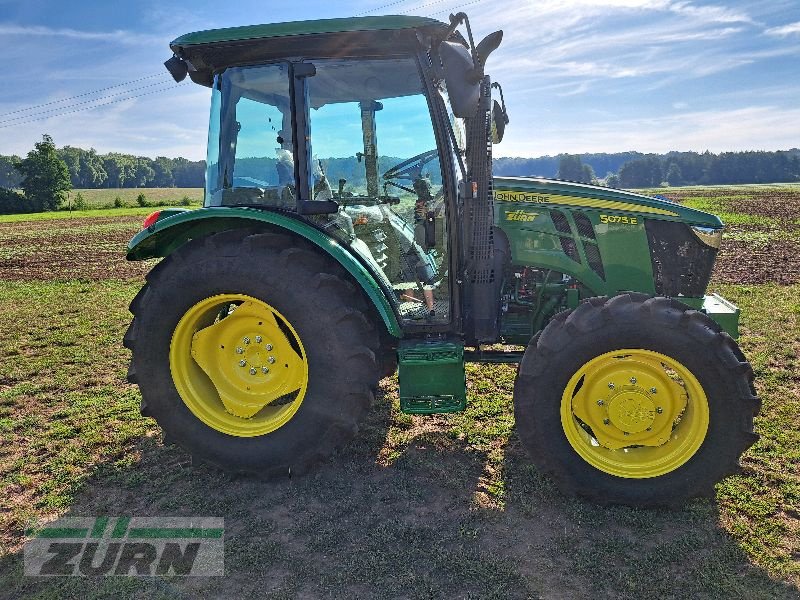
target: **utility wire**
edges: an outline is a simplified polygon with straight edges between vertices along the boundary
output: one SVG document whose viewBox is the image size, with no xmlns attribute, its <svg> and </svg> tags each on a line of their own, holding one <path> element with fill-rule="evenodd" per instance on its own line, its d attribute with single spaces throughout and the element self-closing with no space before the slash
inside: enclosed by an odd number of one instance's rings
<svg viewBox="0 0 800 600">
<path fill-rule="evenodd" d="M 122 94 L 128 94 L 132 92 L 163 85 L 172 82 L 160 81 L 145 86 L 141 86 L 134 90 L 124 90 L 117 93 L 88 100 L 48 110 L 16 117 L 10 119 L 0 120 L 0 125 L 17 121 L 34 118 L 49 114 L 56 113 L 79 106 L 91 104 L 104 100 L 118 97 Z"/>
<path fill-rule="evenodd" d="M 436 0 L 436 1 L 423 4 L 419 6 L 407 9 L 399 13 L 404 15 L 414 11 L 417 11 L 427 7 L 439 4 L 450 1 L 451 0 Z"/>
<path fill-rule="evenodd" d="M 484 0 L 473 0 L 473 1 L 463 4 L 458 5 L 450 9 L 443 11 L 439 11 L 428 16 L 438 15 L 440 14 L 451 13 L 457 9 L 462 9 L 468 6 L 471 6 L 479 3 Z"/>
<path fill-rule="evenodd" d="M 131 84 L 161 76 L 163 73 L 159 73 L 143 77 L 137 79 L 88 92 L 37 105 L 0 114 L 0 117 L 4 117 L 10 115 L 28 111 L 69 101 L 98 93 L 112 89 L 127 86 Z"/>
<path fill-rule="evenodd" d="M 35 122 L 45 119 L 54 118 L 76 113 L 83 112 L 129 100 L 176 89 L 176 85 L 169 85 L 171 86 L 144 93 L 116 99 L 102 104 L 86 107 L 64 112 L 56 115 L 36 117 L 29 120 L 20 122 L 3 125 L 0 125 L 0 129 L 3 129 Z"/>
<path fill-rule="evenodd" d="M 386 8 L 400 4 L 401 4 L 407 0 L 396 0 L 396 1 L 362 12 L 355 15 L 356 17 L 361 16 L 367 15 L 367 14 L 382 10 Z"/>
</svg>

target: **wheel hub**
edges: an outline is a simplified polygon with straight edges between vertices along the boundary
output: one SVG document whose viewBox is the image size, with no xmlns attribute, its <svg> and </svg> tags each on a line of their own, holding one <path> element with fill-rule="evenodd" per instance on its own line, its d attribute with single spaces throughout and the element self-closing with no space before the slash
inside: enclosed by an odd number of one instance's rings
<svg viewBox="0 0 800 600">
<path fill-rule="evenodd" d="M 303 360 L 292 347 L 278 323 L 274 314 L 253 302 L 249 301 L 241 304 L 228 316 L 194 334 L 191 343 L 191 356 L 213 383 L 225 408 L 230 414 L 243 418 L 250 418 L 273 401 L 300 388 L 305 376 Z"/>
<path fill-rule="evenodd" d="M 585 373 L 583 385 L 572 401 L 572 413 L 590 428 L 597 443 L 606 448 L 616 450 L 632 446 L 660 446 L 670 441 L 674 421 L 684 412 L 688 398 L 685 389 L 668 375 L 661 363 L 645 356 L 620 356 L 603 361 Z"/>
<path fill-rule="evenodd" d="M 652 427 L 656 414 L 656 405 L 646 394 L 637 389 L 636 391 L 620 393 L 609 402 L 608 415 L 611 425 L 629 434 L 634 433 L 640 433 Z"/>
</svg>

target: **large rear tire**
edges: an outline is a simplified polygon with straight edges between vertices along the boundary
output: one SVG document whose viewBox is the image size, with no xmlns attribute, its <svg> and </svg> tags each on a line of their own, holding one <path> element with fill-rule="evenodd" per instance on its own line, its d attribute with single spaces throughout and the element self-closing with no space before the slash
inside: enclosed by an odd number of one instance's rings
<svg viewBox="0 0 800 600">
<path fill-rule="evenodd" d="M 738 457 L 759 437 L 753 433 L 753 419 L 760 409 L 753 385 L 753 372 L 735 342 L 708 316 L 672 299 L 625 294 L 611 298 L 592 298 L 572 311 L 558 314 L 524 353 L 514 392 L 517 433 L 539 469 L 553 477 L 564 492 L 587 496 L 598 502 L 644 506 L 673 506 L 693 497 L 713 495 L 715 483 L 738 469 Z"/>
<path fill-rule="evenodd" d="M 365 301 L 338 265 L 301 240 L 282 234 L 234 230 L 191 241 L 168 256 L 148 274 L 146 284 L 130 305 L 134 317 L 123 342 L 133 351 L 128 380 L 139 385 L 142 396 L 142 413 L 157 420 L 166 438 L 185 448 L 193 457 L 231 471 L 270 477 L 304 472 L 333 453 L 355 435 L 359 422 L 371 404 L 378 377 L 375 353 L 379 343 L 378 333 L 367 317 Z"/>
</svg>

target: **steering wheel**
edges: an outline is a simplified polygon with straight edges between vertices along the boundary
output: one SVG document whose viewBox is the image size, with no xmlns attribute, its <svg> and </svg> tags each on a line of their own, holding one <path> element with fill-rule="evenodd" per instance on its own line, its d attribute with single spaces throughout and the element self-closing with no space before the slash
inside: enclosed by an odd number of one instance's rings
<svg viewBox="0 0 800 600">
<path fill-rule="evenodd" d="M 423 168 L 430 162 L 438 158 L 439 154 L 437 149 L 433 149 L 414 156 L 395 165 L 388 170 L 383 175 L 383 179 L 389 181 L 394 179 L 399 180 L 407 180 L 412 182 L 421 177 Z"/>
</svg>

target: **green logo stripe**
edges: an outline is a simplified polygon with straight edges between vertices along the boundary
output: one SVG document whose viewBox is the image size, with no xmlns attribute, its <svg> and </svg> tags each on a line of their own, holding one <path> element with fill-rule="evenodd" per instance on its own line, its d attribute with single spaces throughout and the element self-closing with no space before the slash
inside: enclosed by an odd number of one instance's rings
<svg viewBox="0 0 800 600">
<path fill-rule="evenodd" d="M 221 538 L 225 529 L 219 528 L 131 528 L 128 532 L 128 538 Z"/>
<path fill-rule="evenodd" d="M 127 531 L 130 520 L 130 517 L 119 517 L 113 530 L 111 536 L 113 538 L 121 538 L 125 536 L 125 532 Z"/>
<path fill-rule="evenodd" d="M 91 533 L 91 537 L 98 538 L 102 537 L 105 530 L 107 526 L 109 519 L 108 517 L 97 517 L 94 526 Z"/>
</svg>

